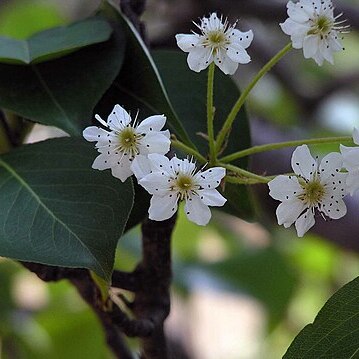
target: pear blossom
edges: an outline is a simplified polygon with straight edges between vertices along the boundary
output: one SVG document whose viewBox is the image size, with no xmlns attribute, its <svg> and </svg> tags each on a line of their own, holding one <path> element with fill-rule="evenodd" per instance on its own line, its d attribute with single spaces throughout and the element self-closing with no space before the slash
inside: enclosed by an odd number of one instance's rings
<svg viewBox="0 0 359 359">
<path fill-rule="evenodd" d="M 190 69 L 196 72 L 200 72 L 206 68 L 213 62 L 226 74 L 234 74 L 238 67 L 238 63 L 245 64 L 250 63 L 250 58 L 245 49 L 249 47 L 253 39 L 253 31 L 242 32 L 236 29 L 235 30 L 236 22 L 233 26 L 228 23 L 227 19 L 219 18 L 216 13 L 212 13 L 209 17 L 203 17 L 200 21 L 199 25 L 194 23 L 202 33 L 200 35 L 194 32 L 191 34 L 177 34 L 176 37 L 177 44 L 181 50 L 188 53 L 187 61 Z"/>
<path fill-rule="evenodd" d="M 294 49 L 299 49 L 303 48 L 304 58 L 313 58 L 318 65 L 322 65 L 325 59 L 333 65 L 333 53 L 339 51 L 343 50 L 340 33 L 343 33 L 348 26 L 343 25 L 344 21 L 337 21 L 342 14 L 334 16 L 332 0 L 301 0 L 295 3 L 290 0 L 287 4 L 287 12 L 289 17 L 285 22 L 280 24 L 281 28 L 286 34 L 291 36 L 292 45 Z"/>
<path fill-rule="evenodd" d="M 303 145 L 296 148 L 293 153 L 291 163 L 296 176 L 279 175 L 268 183 L 271 197 L 282 202 L 278 207 L 276 211 L 278 223 L 288 229 L 294 222 L 298 236 L 301 237 L 315 224 L 315 211 L 319 212 L 323 218 L 339 219 L 345 215 L 347 211 L 346 206 L 342 198 L 346 195 L 346 187 L 345 183 L 347 174 L 340 172 L 343 161 L 341 154 L 333 152 L 325 156 L 320 162 L 312 157 L 307 145 Z"/>
<path fill-rule="evenodd" d="M 112 175 L 123 182 L 132 175 L 131 164 L 134 159 L 139 155 L 146 155 L 150 153 L 159 153 L 164 154 L 168 152 L 170 147 L 170 134 L 168 130 L 161 131 L 165 124 L 167 118 L 163 115 L 155 115 L 147 118 L 138 124 L 132 120 L 129 114 L 118 103 L 114 107 L 106 122 L 98 115 L 94 116 L 104 128 L 93 126 L 87 127 L 83 132 L 84 138 L 88 141 L 97 142 L 95 146 L 100 154 L 93 162 L 92 168 L 100 170 L 111 169 Z"/>
<path fill-rule="evenodd" d="M 348 175 L 346 181 L 347 188 L 348 192 L 352 195 L 359 189 L 359 147 L 347 147 L 341 144 L 340 148 L 343 158 L 343 167 L 348 170 Z M 359 130 L 354 128 L 353 135 L 353 140 L 355 144 L 359 145 Z"/>
<path fill-rule="evenodd" d="M 146 189 L 152 196 L 148 212 L 150 219 L 157 221 L 162 221 L 172 217 L 177 210 L 179 201 L 184 200 L 185 204 L 184 208 L 188 219 L 199 225 L 206 225 L 209 221 L 211 217 L 211 212 L 208 206 L 223 206 L 226 200 L 215 188 L 219 186 L 221 180 L 225 175 L 225 169 L 221 167 L 214 167 L 204 171 L 197 169 L 195 163 L 187 159 L 179 159 L 175 157 L 170 160 L 166 156 L 159 154 L 150 154 L 147 156 L 138 156 L 132 164 L 132 169 L 140 185 Z"/>
</svg>

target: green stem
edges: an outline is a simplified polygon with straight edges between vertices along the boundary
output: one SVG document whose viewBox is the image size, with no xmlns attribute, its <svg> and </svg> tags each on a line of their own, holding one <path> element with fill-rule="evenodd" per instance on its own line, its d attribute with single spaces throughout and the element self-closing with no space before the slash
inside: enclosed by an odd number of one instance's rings
<svg viewBox="0 0 359 359">
<path fill-rule="evenodd" d="M 298 146 L 304 144 L 320 144 L 333 143 L 352 142 L 352 136 L 343 136 L 341 137 L 329 137 L 325 138 L 309 139 L 289 141 L 277 143 L 273 143 L 255 146 L 226 156 L 220 159 L 221 162 L 228 163 L 243 157 L 257 153 L 269 151 L 283 148 L 287 147 L 291 147 Z"/>
<path fill-rule="evenodd" d="M 220 162 L 218 162 L 217 165 L 223 167 L 232 172 L 238 175 L 243 179 L 252 179 L 251 184 L 258 183 L 268 183 L 273 177 L 271 176 L 267 177 L 258 175 L 233 165 Z"/>
<path fill-rule="evenodd" d="M 217 152 L 219 152 L 224 141 L 227 135 L 230 131 L 232 124 L 241 108 L 248 96 L 250 92 L 257 83 L 277 62 L 288 52 L 292 49 L 292 45 L 293 44 L 289 43 L 281 50 L 270 60 L 266 63 L 253 79 L 250 83 L 244 90 L 234 105 L 225 122 L 217 137 L 216 142 L 216 148 Z"/>
<path fill-rule="evenodd" d="M 213 93 L 214 83 L 214 77 L 215 65 L 213 61 L 209 66 L 208 71 L 207 94 L 207 126 L 209 146 L 210 162 L 211 166 L 215 163 L 216 159 L 216 148 L 214 136 L 214 128 L 213 124 L 214 118 Z"/>
<path fill-rule="evenodd" d="M 177 140 L 172 139 L 171 141 L 171 145 L 176 148 L 194 157 L 200 162 L 204 164 L 208 162 L 207 159 L 194 149 Z"/>
</svg>

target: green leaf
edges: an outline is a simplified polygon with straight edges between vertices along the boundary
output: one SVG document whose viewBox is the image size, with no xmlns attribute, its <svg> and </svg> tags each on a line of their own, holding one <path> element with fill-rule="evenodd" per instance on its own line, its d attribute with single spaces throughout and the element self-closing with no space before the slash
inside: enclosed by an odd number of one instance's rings
<svg viewBox="0 0 359 359">
<path fill-rule="evenodd" d="M 102 172 L 91 169 L 91 165 L 96 155 L 93 146 L 80 139 L 62 138 L 24 146 L 0 157 L 0 256 L 26 261 L 68 267 L 83 267 L 92 270 L 106 281 L 110 280 L 117 242 L 123 231 L 133 204 L 133 191 L 130 179 L 122 184 L 107 171 Z"/>
<path fill-rule="evenodd" d="M 208 151 L 208 142 L 197 133 L 207 134 L 206 109 L 207 71 L 196 73 L 189 69 L 186 60 L 187 55 L 181 52 L 173 51 L 155 51 L 153 56 L 157 65 L 170 99 L 178 115 L 181 122 L 189 134 L 191 140 L 205 157 L 207 157 Z M 215 131 L 219 131 L 233 105 L 238 98 L 240 93 L 237 87 L 230 77 L 223 74 L 220 70 L 216 68 L 214 84 L 214 94 L 215 116 L 214 125 Z M 224 195 L 228 200 L 224 210 L 231 214 L 241 217 L 250 218 L 253 216 L 253 211 L 247 188 L 244 186 L 240 186 L 227 183 Z M 223 155 L 232 153 L 251 146 L 250 135 L 248 118 L 243 107 L 236 119 L 228 142 L 228 146 Z M 243 168 L 247 168 L 247 159 L 242 159 L 234 163 Z"/>
<path fill-rule="evenodd" d="M 116 18 L 126 35 L 126 53 L 124 63 L 120 73 L 114 82 L 110 92 L 106 94 L 107 96 L 102 105 L 107 111 L 113 104 L 116 98 L 126 109 L 136 111 L 141 108 L 141 115 L 165 114 L 167 118 L 167 124 L 174 133 L 184 142 L 191 145 L 188 135 L 179 121 L 174 111 L 162 82 L 155 64 L 145 44 L 131 22 L 122 13 L 118 5 L 113 1 L 107 0 L 107 6 L 106 11 Z M 104 107 L 106 100 L 111 103 Z"/>
<path fill-rule="evenodd" d="M 63 58 L 39 64 L 25 65 L 14 65 L 0 64 L 0 106 L 30 120 L 44 124 L 58 127 L 73 135 L 80 135 L 82 130 L 91 120 L 93 108 L 110 85 L 120 70 L 123 58 L 125 43 L 121 32 L 116 31 L 110 41 L 85 48 Z"/>
<path fill-rule="evenodd" d="M 6 37 L 0 37 L 0 62 L 14 62 L 28 64 L 55 58 L 67 54 L 69 50 L 74 50 L 97 43 L 103 42 L 109 39 L 112 29 L 108 23 L 104 19 L 98 18 L 92 18 L 64 27 L 59 27 L 43 31 L 36 34 L 25 40 L 18 40 Z"/>
<path fill-rule="evenodd" d="M 358 277 L 343 287 L 331 297 L 320 311 L 312 324 L 307 325 L 298 335 L 292 343 L 283 358 L 286 359 L 314 359 L 321 358 L 325 359 L 334 358 L 359 358 L 359 277 Z"/>
</svg>

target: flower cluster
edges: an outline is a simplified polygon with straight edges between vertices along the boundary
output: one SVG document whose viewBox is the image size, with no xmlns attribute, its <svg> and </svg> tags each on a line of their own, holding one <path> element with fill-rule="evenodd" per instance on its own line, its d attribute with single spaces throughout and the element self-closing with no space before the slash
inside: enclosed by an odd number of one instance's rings
<svg viewBox="0 0 359 359">
<path fill-rule="evenodd" d="M 359 188 L 359 147 L 350 147 L 340 146 L 341 153 L 332 152 L 327 155 L 320 161 L 312 157 L 307 145 L 303 145 L 296 148 L 292 155 L 291 165 L 295 174 L 290 176 L 280 175 L 276 177 L 268 183 L 271 197 L 282 202 L 278 207 L 276 212 L 278 224 L 288 228 L 294 223 L 298 236 L 301 237 L 315 224 L 315 213 L 318 212 L 323 218 L 338 219 L 346 215 L 347 209 L 343 199 L 349 192 L 352 196 Z M 359 144 L 359 131 L 354 129 L 353 139 L 356 144 Z"/>
<path fill-rule="evenodd" d="M 111 169 L 112 175 L 123 182 L 133 174 L 137 177 L 138 183 L 146 189 L 152 196 L 149 212 L 149 218 L 158 221 L 162 221 L 171 217 L 177 211 L 178 201 L 182 200 L 186 202 L 185 209 L 188 219 L 200 225 L 206 225 L 212 216 L 208 206 L 223 206 L 226 200 L 215 188 L 219 186 L 221 180 L 225 175 L 225 169 L 218 167 L 212 168 L 205 171 L 197 171 L 194 163 L 187 159 L 181 160 L 175 157 L 170 160 L 164 155 L 170 150 L 170 134 L 168 130 L 161 131 L 165 125 L 166 119 L 165 115 L 157 115 L 149 117 L 138 124 L 130 116 L 120 105 L 115 105 L 106 122 L 98 115 L 94 116 L 104 128 L 93 126 L 87 127 L 83 132 L 84 138 L 89 141 L 96 142 L 95 146 L 100 154 L 93 162 L 92 168 L 100 170 Z"/>
</svg>

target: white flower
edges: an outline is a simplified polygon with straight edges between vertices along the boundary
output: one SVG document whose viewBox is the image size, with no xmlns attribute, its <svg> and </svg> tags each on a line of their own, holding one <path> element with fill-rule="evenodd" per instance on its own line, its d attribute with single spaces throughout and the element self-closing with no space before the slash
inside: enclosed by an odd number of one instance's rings
<svg viewBox="0 0 359 359">
<path fill-rule="evenodd" d="M 253 35 L 252 31 L 244 32 L 235 29 L 236 24 L 230 26 L 227 20 L 219 19 L 216 13 L 212 13 L 208 18 L 202 17 L 200 25 L 195 24 L 201 32 L 200 35 L 193 32 L 193 34 L 176 34 L 177 45 L 185 52 L 188 52 L 187 62 L 191 70 L 198 72 L 206 68 L 214 61 L 217 66 L 226 74 L 234 74 L 238 67 L 238 63 L 245 64 L 250 63 L 250 58 L 245 49 L 249 47 L 253 39 Z"/>
<path fill-rule="evenodd" d="M 333 6 L 331 0 L 301 0 L 296 3 L 289 1 L 287 5 L 287 11 L 289 18 L 283 23 L 279 25 L 286 34 L 291 36 L 292 46 L 297 49 L 303 48 L 304 57 L 314 59 L 318 65 L 322 65 L 325 59 L 333 65 L 333 53 L 344 49 L 341 43 L 340 33 L 344 31 L 348 26 L 342 26 L 343 21 L 336 21 L 342 14 L 334 17 L 333 10 Z"/>
<path fill-rule="evenodd" d="M 88 127 L 83 131 L 84 138 L 88 141 L 97 141 L 96 147 L 100 154 L 92 164 L 92 168 L 102 170 L 111 168 L 112 175 L 123 182 L 132 175 L 131 164 L 134 158 L 140 154 L 145 155 L 152 153 L 159 153 L 164 154 L 168 152 L 170 147 L 169 130 L 161 131 L 167 118 L 163 115 L 157 115 L 146 118 L 137 126 L 136 120 L 132 123 L 130 115 L 119 105 L 115 105 L 106 122 L 98 115 L 94 116 L 106 129 L 94 126 Z"/>
<path fill-rule="evenodd" d="M 208 206 L 223 206 L 226 200 L 215 188 L 219 186 L 221 180 L 225 175 L 225 169 L 220 167 L 214 167 L 205 171 L 197 170 L 195 164 L 187 159 L 182 160 L 175 157 L 170 160 L 165 156 L 158 154 L 150 154 L 147 159 L 145 156 L 138 156 L 135 160 L 132 167 L 134 173 L 138 180 L 138 183 L 146 189 L 152 196 L 149 211 L 149 218 L 158 221 L 162 221 L 172 217 L 177 210 L 179 200 L 185 200 L 185 211 L 188 219 L 199 225 L 206 225 L 212 216 Z"/>
<path fill-rule="evenodd" d="M 340 147 L 343 158 L 343 167 L 348 170 L 348 175 L 346 181 L 347 188 L 348 192 L 352 195 L 359 189 L 359 147 L 348 147 L 341 145 Z M 353 139 L 355 144 L 359 145 L 359 133 L 358 129 L 354 129 L 353 134 Z"/>
<path fill-rule="evenodd" d="M 294 223 L 299 237 L 301 237 L 315 224 L 315 209 L 320 212 L 323 217 L 328 217 L 332 219 L 338 219 L 344 216 L 347 210 L 344 202 L 342 199 L 346 194 L 345 179 L 346 181 L 346 174 L 340 172 L 342 165 L 342 156 L 338 153 L 331 153 L 325 156 L 320 163 L 312 157 L 307 146 L 303 145 L 296 148 L 292 156 L 292 168 L 297 176 L 289 176 L 281 175 L 276 177 L 268 183 L 271 196 L 275 199 L 283 202 L 278 206 L 276 213 L 279 225 L 283 224 L 286 229 Z"/>
</svg>

